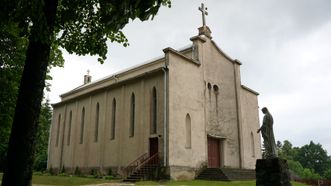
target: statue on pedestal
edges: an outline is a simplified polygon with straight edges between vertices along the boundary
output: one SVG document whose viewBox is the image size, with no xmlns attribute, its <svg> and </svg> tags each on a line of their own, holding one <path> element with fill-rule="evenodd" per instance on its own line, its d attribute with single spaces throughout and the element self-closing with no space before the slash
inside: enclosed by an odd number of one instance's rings
<svg viewBox="0 0 331 186">
<path fill-rule="evenodd" d="M 256 186 L 291 186 L 290 177 L 287 161 L 283 159 L 277 158 L 277 151 L 273 129 L 273 117 L 265 106 L 262 110 L 264 116 L 262 125 L 257 131 L 257 133 L 261 132 L 262 134 L 265 151 L 264 159 L 257 159 L 256 164 Z"/>
<path fill-rule="evenodd" d="M 258 133 L 261 131 L 263 139 L 263 142 L 265 150 L 265 154 L 264 158 L 266 159 L 277 158 L 277 151 L 274 134 L 273 129 L 273 118 L 272 116 L 266 107 L 264 107 L 263 106 L 262 111 L 264 114 L 263 122 L 261 127 L 257 130 L 257 134 Z"/>
</svg>

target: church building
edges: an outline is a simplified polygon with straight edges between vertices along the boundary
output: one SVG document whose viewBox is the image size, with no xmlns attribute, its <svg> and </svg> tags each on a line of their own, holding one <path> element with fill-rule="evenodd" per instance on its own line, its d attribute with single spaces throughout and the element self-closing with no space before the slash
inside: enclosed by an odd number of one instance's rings
<svg viewBox="0 0 331 186">
<path fill-rule="evenodd" d="M 140 169 L 142 162 L 153 161 L 164 168 L 166 174 L 172 179 L 194 179 L 202 168 L 218 168 L 255 169 L 256 159 L 261 158 L 261 145 L 260 136 L 256 132 L 259 127 L 259 121 L 257 92 L 241 84 L 240 71 L 241 62 L 226 55 L 212 39 L 210 29 L 204 24 L 199 30 L 198 35 L 190 38 L 191 45 L 181 50 L 176 50 L 170 47 L 163 49 L 164 56 L 93 82 L 90 75 L 85 75 L 84 84 L 68 92 L 61 95 L 61 102 L 52 105 L 54 109 L 49 143 L 48 164 L 48 169 L 70 172 L 79 171 L 89 173 L 92 169 L 105 174 L 111 169 L 113 174 L 117 174 L 124 177 L 129 175 L 128 168 Z"/>
</svg>

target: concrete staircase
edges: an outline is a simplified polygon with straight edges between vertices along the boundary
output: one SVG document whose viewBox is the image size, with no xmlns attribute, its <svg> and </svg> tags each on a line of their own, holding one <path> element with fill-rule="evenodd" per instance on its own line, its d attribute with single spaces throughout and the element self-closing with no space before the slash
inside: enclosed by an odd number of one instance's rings
<svg viewBox="0 0 331 186">
<path fill-rule="evenodd" d="M 142 180 L 152 179 L 156 170 L 160 167 L 160 162 L 158 156 L 158 152 L 153 155 L 149 157 L 147 153 L 145 153 L 129 164 L 124 170 L 124 174 L 126 178 L 122 181 L 125 182 L 136 182 Z"/>
<path fill-rule="evenodd" d="M 149 165 L 147 164 L 142 167 L 138 169 L 131 174 L 125 179 L 124 178 L 123 182 L 135 182 L 143 180 L 149 180 L 153 176 L 153 172 L 160 166 L 158 165 Z"/>
<path fill-rule="evenodd" d="M 207 168 L 201 172 L 196 178 L 196 179 L 207 180 L 221 180 L 225 181 L 238 180 L 246 180 L 255 179 L 255 170 L 242 169 L 224 168 Z"/>
</svg>

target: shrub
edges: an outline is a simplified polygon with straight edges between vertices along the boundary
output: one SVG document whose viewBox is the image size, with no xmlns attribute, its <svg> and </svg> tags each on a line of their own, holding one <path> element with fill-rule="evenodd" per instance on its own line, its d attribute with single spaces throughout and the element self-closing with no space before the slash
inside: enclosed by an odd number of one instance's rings
<svg viewBox="0 0 331 186">
<path fill-rule="evenodd" d="M 43 172 L 37 171 L 38 172 L 33 172 L 33 175 L 43 175 Z"/>
<path fill-rule="evenodd" d="M 305 179 L 312 179 L 314 180 L 321 179 L 321 176 L 317 173 L 314 172 L 316 171 L 306 168 L 303 170 L 303 176 L 301 176 Z"/>
<path fill-rule="evenodd" d="M 61 174 L 65 173 L 65 169 L 64 165 L 63 165 L 60 171 L 60 175 Z"/>
<path fill-rule="evenodd" d="M 331 168 L 325 171 L 323 177 L 324 175 L 324 178 L 331 180 Z"/>
<path fill-rule="evenodd" d="M 52 167 L 50 165 L 50 169 L 49 167 L 48 171 L 50 175 L 55 175 L 55 173 Z"/>
<path fill-rule="evenodd" d="M 108 170 L 108 174 L 106 175 L 111 176 L 112 176 L 112 169 L 110 167 Z"/>
<path fill-rule="evenodd" d="M 288 160 L 288 166 L 290 170 L 291 170 L 303 179 L 321 179 L 321 176 L 313 170 L 312 169 L 304 168 L 301 164 L 300 162 L 292 160 Z"/>
<path fill-rule="evenodd" d="M 36 155 L 34 163 L 33 168 L 35 171 L 45 171 L 47 167 L 47 154 L 43 154 L 39 155 Z"/>
<path fill-rule="evenodd" d="M 74 173 L 74 175 L 79 176 L 83 175 L 82 174 L 79 168 L 77 167 L 76 166 Z"/>
<path fill-rule="evenodd" d="M 109 180 L 113 179 L 115 178 L 111 175 L 108 175 L 103 177 L 104 179 Z"/>
</svg>

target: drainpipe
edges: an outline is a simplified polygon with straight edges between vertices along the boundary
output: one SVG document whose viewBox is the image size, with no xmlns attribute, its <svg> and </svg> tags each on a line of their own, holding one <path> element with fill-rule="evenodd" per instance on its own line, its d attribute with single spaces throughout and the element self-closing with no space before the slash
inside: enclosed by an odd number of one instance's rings
<svg viewBox="0 0 331 186">
<path fill-rule="evenodd" d="M 166 62 L 165 65 L 163 69 L 162 69 L 164 73 L 164 117 L 163 115 L 164 121 L 163 125 L 164 127 L 163 131 L 164 145 L 164 151 L 163 149 L 164 155 L 164 161 L 163 163 L 166 168 L 167 162 L 167 98 L 168 94 L 167 87 L 168 82 L 167 81 L 167 74 L 168 70 Z"/>
</svg>

